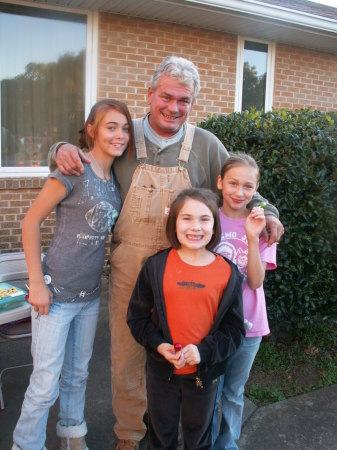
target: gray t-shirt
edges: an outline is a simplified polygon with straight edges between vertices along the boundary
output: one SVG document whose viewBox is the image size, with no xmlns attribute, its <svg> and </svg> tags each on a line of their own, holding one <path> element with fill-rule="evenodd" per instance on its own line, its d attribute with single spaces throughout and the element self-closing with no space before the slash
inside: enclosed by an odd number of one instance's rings
<svg viewBox="0 0 337 450">
<path fill-rule="evenodd" d="M 84 302 L 95 299 L 100 295 L 102 266 L 104 262 L 106 238 L 109 232 L 113 227 L 119 214 L 122 203 L 118 186 L 112 172 L 110 180 L 103 180 L 94 173 L 90 165 L 85 165 L 84 172 L 81 176 L 64 176 L 57 169 L 48 176 L 59 179 L 65 186 L 67 191 L 67 196 L 56 206 L 56 224 L 54 236 L 43 262 L 43 271 L 45 275 L 45 281 L 54 296 L 54 300 L 62 302 Z"/>
</svg>

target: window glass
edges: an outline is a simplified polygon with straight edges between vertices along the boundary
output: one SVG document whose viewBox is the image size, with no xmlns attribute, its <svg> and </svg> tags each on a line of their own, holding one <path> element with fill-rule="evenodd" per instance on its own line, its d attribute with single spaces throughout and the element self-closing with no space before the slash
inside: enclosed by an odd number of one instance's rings
<svg viewBox="0 0 337 450">
<path fill-rule="evenodd" d="M 0 89 L 1 111 L 0 117 L 1 129 L 1 150 L 0 155 L 1 167 L 27 167 L 46 166 L 48 151 L 51 143 L 61 140 L 77 143 L 78 139 L 78 132 L 83 123 L 85 103 L 85 62 L 86 40 L 86 16 L 0 3 Z"/>
<path fill-rule="evenodd" d="M 244 46 L 243 82 L 242 91 L 242 110 L 250 109 L 252 106 L 259 110 L 264 110 L 265 106 L 266 88 L 267 67 L 268 53 L 268 45 L 263 43 L 245 41 Z"/>
</svg>

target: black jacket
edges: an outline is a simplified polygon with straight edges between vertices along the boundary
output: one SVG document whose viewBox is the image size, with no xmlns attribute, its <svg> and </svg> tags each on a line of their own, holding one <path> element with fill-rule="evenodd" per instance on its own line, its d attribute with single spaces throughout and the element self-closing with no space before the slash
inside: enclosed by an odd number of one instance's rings
<svg viewBox="0 0 337 450">
<path fill-rule="evenodd" d="M 147 352 L 147 364 L 157 373 L 168 379 L 172 376 L 174 366 L 155 350 L 162 343 L 172 343 L 166 315 L 165 303 L 163 291 L 163 278 L 167 259 L 170 249 L 166 249 L 159 252 L 147 260 L 141 270 L 136 283 L 130 302 L 127 315 L 127 322 L 136 341 L 145 347 Z M 204 386 L 209 385 L 213 379 L 224 373 L 226 360 L 239 346 L 245 334 L 242 305 L 242 276 L 235 265 L 229 259 L 224 258 L 231 266 L 231 275 L 219 306 L 217 315 L 208 335 L 197 346 L 201 357 L 201 361 L 198 366 L 196 376 L 200 378 Z"/>
</svg>

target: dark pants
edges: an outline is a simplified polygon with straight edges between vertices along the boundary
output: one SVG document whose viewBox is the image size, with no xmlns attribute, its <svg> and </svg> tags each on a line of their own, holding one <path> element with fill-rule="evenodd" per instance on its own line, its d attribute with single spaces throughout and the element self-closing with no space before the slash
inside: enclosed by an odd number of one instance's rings
<svg viewBox="0 0 337 450">
<path fill-rule="evenodd" d="M 205 388 L 196 387 L 195 382 L 195 375 L 184 375 L 172 376 L 170 380 L 160 377 L 147 366 L 147 378 L 146 382 L 147 388 L 149 423 L 148 430 L 149 448 L 152 450 L 177 450 L 178 430 L 181 409 L 181 419 L 185 450 L 205 450 L 211 448 L 211 428 L 217 390 L 219 380 L 215 380 L 209 387 Z"/>
</svg>

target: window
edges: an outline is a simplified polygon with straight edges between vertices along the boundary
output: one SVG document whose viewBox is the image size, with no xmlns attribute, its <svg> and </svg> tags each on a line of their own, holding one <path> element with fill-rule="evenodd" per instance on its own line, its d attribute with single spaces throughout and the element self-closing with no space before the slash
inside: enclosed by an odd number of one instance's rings
<svg viewBox="0 0 337 450">
<path fill-rule="evenodd" d="M 85 112 L 87 42 L 87 15 L 0 3 L 0 89 L 1 111 L 0 115 L 1 129 L 0 170 L 2 177 L 9 173 L 18 175 L 47 173 L 47 156 L 50 145 L 56 141 L 63 140 L 76 143 L 78 139 L 78 132 L 83 124 Z"/>
<path fill-rule="evenodd" d="M 275 45 L 270 43 L 263 42 L 259 42 L 239 37 L 238 46 L 237 71 L 236 96 L 235 103 L 235 111 L 249 110 L 252 106 L 259 110 L 269 111 L 272 107 L 273 95 L 274 62 L 275 58 Z"/>
</svg>

